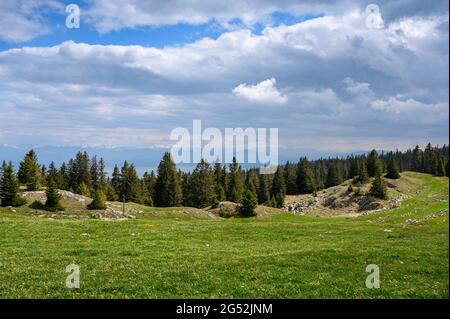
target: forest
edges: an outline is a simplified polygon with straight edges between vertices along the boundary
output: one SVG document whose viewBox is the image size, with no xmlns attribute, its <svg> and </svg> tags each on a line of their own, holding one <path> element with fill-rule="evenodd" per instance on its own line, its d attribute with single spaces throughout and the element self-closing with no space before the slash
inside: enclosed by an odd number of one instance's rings
<svg viewBox="0 0 450 319">
<path fill-rule="evenodd" d="M 429 142 L 423 151 L 419 146 L 405 151 L 378 152 L 373 150 L 367 154 L 357 155 L 350 155 L 344 158 L 326 158 L 310 161 L 305 157 L 301 157 L 297 163 L 291 162 L 278 166 L 274 174 L 259 174 L 259 168 L 243 169 L 235 159 L 228 165 L 223 165 L 219 162 L 211 163 L 201 160 L 191 172 L 182 171 L 177 168 L 169 152 L 165 153 L 156 171 L 146 172 L 140 177 L 134 165 L 125 161 L 120 168 L 116 165 L 110 175 L 105 172 L 105 161 L 94 156 L 90 157 L 86 152 L 78 152 L 75 157 L 57 167 L 53 162 L 47 167 L 39 163 L 37 153 L 32 149 L 25 155 L 16 172 L 11 162 L 3 162 L 0 173 L 0 192 L 1 206 L 20 206 L 25 204 L 24 199 L 18 194 L 22 191 L 34 191 L 46 188 L 48 202 L 42 208 L 55 211 L 63 208 L 59 203 L 57 189 L 66 190 L 94 199 L 88 208 L 95 209 L 105 209 L 105 201 L 115 201 L 132 202 L 159 207 L 170 207 L 185 206 L 201 208 L 217 205 L 220 201 L 229 201 L 242 204 L 244 213 L 251 215 L 258 204 L 281 208 L 286 195 L 315 193 L 320 190 L 338 185 L 345 180 L 353 179 L 351 187 L 356 193 L 358 188 L 372 177 L 371 195 L 382 198 L 386 197 L 386 185 L 384 178 L 400 178 L 399 173 L 405 171 L 421 172 L 441 176 L 448 176 L 449 172 L 448 146 L 433 146 Z M 34 206 L 43 206 L 39 202 Z"/>
</svg>

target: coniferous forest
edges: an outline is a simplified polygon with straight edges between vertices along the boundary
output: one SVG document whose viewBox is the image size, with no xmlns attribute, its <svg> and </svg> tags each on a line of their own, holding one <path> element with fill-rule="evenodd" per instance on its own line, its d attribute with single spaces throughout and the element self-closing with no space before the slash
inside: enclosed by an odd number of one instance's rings
<svg viewBox="0 0 450 319">
<path fill-rule="evenodd" d="M 105 170 L 105 161 L 94 156 L 90 157 L 86 152 L 78 152 L 75 157 L 57 167 L 53 162 L 47 167 L 39 163 L 37 154 L 32 149 L 25 155 L 16 172 L 11 162 L 3 162 L 1 170 L 0 197 L 2 206 L 20 206 L 26 202 L 18 195 L 20 190 L 34 191 L 45 187 L 51 202 L 50 209 L 57 209 L 57 193 L 55 189 L 67 190 L 94 199 L 88 208 L 95 209 L 103 209 L 105 200 L 116 201 L 133 202 L 150 206 L 167 207 L 186 206 L 202 208 L 214 205 L 221 201 L 230 201 L 242 204 L 251 216 L 256 203 L 274 207 L 282 207 L 286 195 L 313 193 L 320 190 L 337 185 L 348 179 L 352 179 L 355 185 L 366 183 L 370 177 L 375 177 L 370 194 L 381 198 L 385 197 L 383 177 L 394 179 L 400 177 L 399 173 L 403 171 L 415 171 L 441 176 L 449 176 L 449 155 L 448 145 L 433 147 L 430 142 L 423 150 L 417 146 L 413 149 L 378 153 L 374 150 L 367 154 L 359 155 L 351 155 L 344 158 L 326 158 L 310 161 L 305 157 L 300 158 L 298 163 L 287 162 L 279 166 L 273 175 L 260 174 L 257 168 L 244 169 L 234 160 L 230 165 L 223 165 L 219 162 L 208 163 L 202 159 L 191 173 L 178 170 L 169 153 L 165 153 L 156 171 L 146 172 L 140 178 L 134 165 L 125 161 L 121 167 L 115 166 L 109 177 Z"/>
</svg>

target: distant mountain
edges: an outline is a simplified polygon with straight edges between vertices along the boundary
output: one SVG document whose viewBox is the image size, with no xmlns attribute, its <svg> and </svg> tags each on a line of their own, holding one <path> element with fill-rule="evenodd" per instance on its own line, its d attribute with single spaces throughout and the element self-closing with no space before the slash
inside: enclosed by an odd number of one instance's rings
<svg viewBox="0 0 450 319">
<path fill-rule="evenodd" d="M 108 172 L 111 172 L 115 164 L 121 166 L 125 160 L 135 165 L 140 175 L 144 172 L 156 169 L 163 155 L 169 149 L 159 148 L 132 148 L 120 147 L 116 148 L 98 147 L 55 146 L 44 146 L 34 148 L 38 156 L 39 162 L 47 166 L 53 161 L 58 166 L 74 157 L 78 151 L 86 151 L 91 156 L 95 155 L 99 158 L 104 158 Z M 279 149 L 279 163 L 283 164 L 288 160 L 292 162 L 297 162 L 300 156 L 306 156 L 311 160 L 325 157 L 344 157 L 350 154 L 362 154 L 366 151 L 344 152 L 328 152 L 311 149 Z M 0 145 L 0 161 L 12 161 L 16 168 L 17 168 L 24 155 L 28 149 L 6 145 Z M 183 170 L 192 170 L 195 164 L 181 164 L 176 166 Z M 255 167 L 257 164 L 243 164 L 243 168 Z"/>
</svg>

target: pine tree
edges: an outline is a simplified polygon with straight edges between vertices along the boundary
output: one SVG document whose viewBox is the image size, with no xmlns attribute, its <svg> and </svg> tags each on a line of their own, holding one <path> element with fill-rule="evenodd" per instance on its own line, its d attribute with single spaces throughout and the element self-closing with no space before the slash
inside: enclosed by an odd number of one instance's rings
<svg viewBox="0 0 450 319">
<path fill-rule="evenodd" d="M 374 150 L 372 150 L 369 154 L 367 158 L 367 172 L 370 177 L 373 177 L 377 175 L 381 175 L 382 173 L 382 165 L 378 156 L 378 153 Z"/>
<path fill-rule="evenodd" d="M 155 186 L 155 195 L 154 202 L 155 206 L 166 207 L 174 207 L 182 205 L 182 190 L 180 184 L 179 176 L 176 170 L 175 164 L 173 161 L 169 152 L 166 152 L 163 157 L 163 158 L 158 167 L 158 171 L 157 178 Z"/>
<path fill-rule="evenodd" d="M 114 198 L 117 200 L 123 200 L 120 198 L 121 192 L 121 174 L 119 169 L 117 165 L 115 165 L 113 170 L 111 182 L 112 189 L 114 190 Z M 110 199 L 113 200 L 113 198 Z"/>
<path fill-rule="evenodd" d="M 225 178 L 226 174 L 223 174 L 223 171 L 222 166 L 219 159 L 217 159 L 214 165 L 214 182 L 215 180 L 214 188 L 217 201 L 223 201 L 226 199 L 225 190 L 226 185 L 225 184 Z"/>
<path fill-rule="evenodd" d="M 189 179 L 189 196 L 187 199 L 188 206 L 203 208 L 212 205 L 216 196 L 214 189 L 215 182 L 213 172 L 210 165 L 203 158 L 193 171 Z"/>
<path fill-rule="evenodd" d="M 19 184 L 14 171 L 12 163 L 7 164 L 3 161 L 2 168 L 2 173 L 0 183 L 0 196 L 1 206 L 5 207 L 10 206 L 21 206 L 26 204 L 26 200 L 18 194 L 19 188 Z"/>
<path fill-rule="evenodd" d="M 286 190 L 287 194 L 292 195 L 297 194 L 297 175 L 295 165 L 290 163 L 288 160 L 285 166 L 285 170 Z"/>
<path fill-rule="evenodd" d="M 53 162 L 50 163 L 49 168 L 46 175 L 47 183 L 53 182 L 56 183 L 57 187 L 62 188 L 63 183 L 62 178 L 59 171 L 58 170 Z"/>
<path fill-rule="evenodd" d="M 47 187 L 46 192 L 46 201 L 44 205 L 44 209 L 50 211 L 54 212 L 56 211 L 60 211 L 64 210 L 64 208 L 60 203 L 61 197 L 57 190 L 56 185 L 54 182 L 50 182 Z"/>
<path fill-rule="evenodd" d="M 342 180 L 341 180 L 339 171 L 338 167 L 336 163 L 332 162 L 329 166 L 328 168 L 327 175 L 326 186 L 327 188 L 335 186 L 340 184 Z"/>
<path fill-rule="evenodd" d="M 258 198 L 258 202 L 261 204 L 267 203 L 270 199 L 270 188 L 268 184 L 267 175 L 265 174 L 261 174 L 259 178 L 259 183 Z"/>
<path fill-rule="evenodd" d="M 154 191 L 156 182 L 156 178 L 154 172 L 153 170 L 150 174 L 146 172 L 144 173 L 143 177 L 143 181 L 144 202 L 147 206 L 153 206 Z"/>
<path fill-rule="evenodd" d="M 94 190 L 94 192 L 93 199 L 91 203 L 87 205 L 87 208 L 90 210 L 105 210 L 106 208 L 106 197 L 102 190 L 103 189 L 98 188 Z"/>
<path fill-rule="evenodd" d="M 442 157 L 439 157 L 439 158 L 436 171 L 436 176 L 441 176 L 439 177 L 446 176 L 446 171 L 444 161 Z"/>
<path fill-rule="evenodd" d="M 139 178 L 135 168 L 133 164 L 129 165 L 127 161 L 125 161 L 123 166 L 121 170 L 120 190 L 120 199 L 124 200 L 127 202 L 143 203 L 142 188 L 141 182 Z"/>
<path fill-rule="evenodd" d="M 32 191 L 38 190 L 42 183 L 43 179 L 42 171 L 37 159 L 37 156 L 34 150 L 32 148 L 25 156 L 23 160 L 20 164 L 18 175 L 19 182 L 27 186 L 27 190 Z"/>
<path fill-rule="evenodd" d="M 352 156 L 350 160 L 350 167 L 348 175 L 348 178 L 351 179 L 358 175 L 359 173 L 359 163 L 357 158 Z"/>
<path fill-rule="evenodd" d="M 257 215 L 255 209 L 257 208 L 258 200 L 255 191 L 254 191 L 250 188 L 246 188 L 244 192 L 242 203 L 242 206 L 240 210 L 240 213 L 242 216 L 249 217 Z"/>
<path fill-rule="evenodd" d="M 365 161 L 363 160 L 359 163 L 359 167 L 358 176 L 354 179 L 356 183 L 364 184 L 368 182 L 369 178 L 367 171 L 367 167 Z"/>
<path fill-rule="evenodd" d="M 270 194 L 273 201 L 273 206 L 279 208 L 283 207 L 286 194 L 286 190 L 284 174 L 284 170 L 280 167 L 279 166 L 273 178 L 271 190 Z"/>
<path fill-rule="evenodd" d="M 392 179 L 396 179 L 400 178 L 399 170 L 396 162 L 394 159 L 394 158 L 391 154 L 387 167 L 387 173 L 385 177 Z"/>
<path fill-rule="evenodd" d="M 306 157 L 302 158 L 301 158 L 297 168 L 297 189 L 298 193 L 303 194 L 313 193 L 315 190 L 315 180 L 312 169 L 309 162 Z"/>
<path fill-rule="evenodd" d="M 412 153 L 411 170 L 413 171 L 420 172 L 422 168 L 422 152 L 419 147 L 418 144 L 414 149 Z"/>
<path fill-rule="evenodd" d="M 373 181 L 370 190 L 370 195 L 381 199 L 386 199 L 388 198 L 387 191 L 387 187 L 386 183 L 379 173 Z"/>
<path fill-rule="evenodd" d="M 240 165 L 237 162 L 235 157 L 233 157 L 233 161 L 229 167 L 229 172 L 228 185 L 227 196 L 228 200 L 237 203 L 241 203 L 244 189 L 243 184 Z"/>
</svg>

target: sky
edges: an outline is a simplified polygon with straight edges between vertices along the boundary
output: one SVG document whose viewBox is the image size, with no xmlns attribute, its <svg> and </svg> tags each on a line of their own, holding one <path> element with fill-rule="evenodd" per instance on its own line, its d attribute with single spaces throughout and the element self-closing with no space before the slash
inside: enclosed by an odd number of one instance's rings
<svg viewBox="0 0 450 319">
<path fill-rule="evenodd" d="M 168 139 L 172 130 L 180 126 L 192 130 L 192 120 L 201 120 L 203 127 L 230 128 L 278 128 L 280 149 L 291 151 L 306 149 L 334 152 L 346 152 L 375 149 L 403 149 L 428 143 L 448 145 L 449 123 L 449 12 L 447 0 L 352 1 L 246 0 L 239 1 L 121 0 L 58 1 L 54 0 L 1 0 L 0 5 L 0 145 L 24 148 L 51 146 L 78 146 L 108 148 L 168 148 L 174 143 Z M 80 7 L 80 28 L 66 27 L 66 6 L 73 3 Z M 368 4 L 376 4 L 380 12 L 367 11 Z"/>
</svg>

